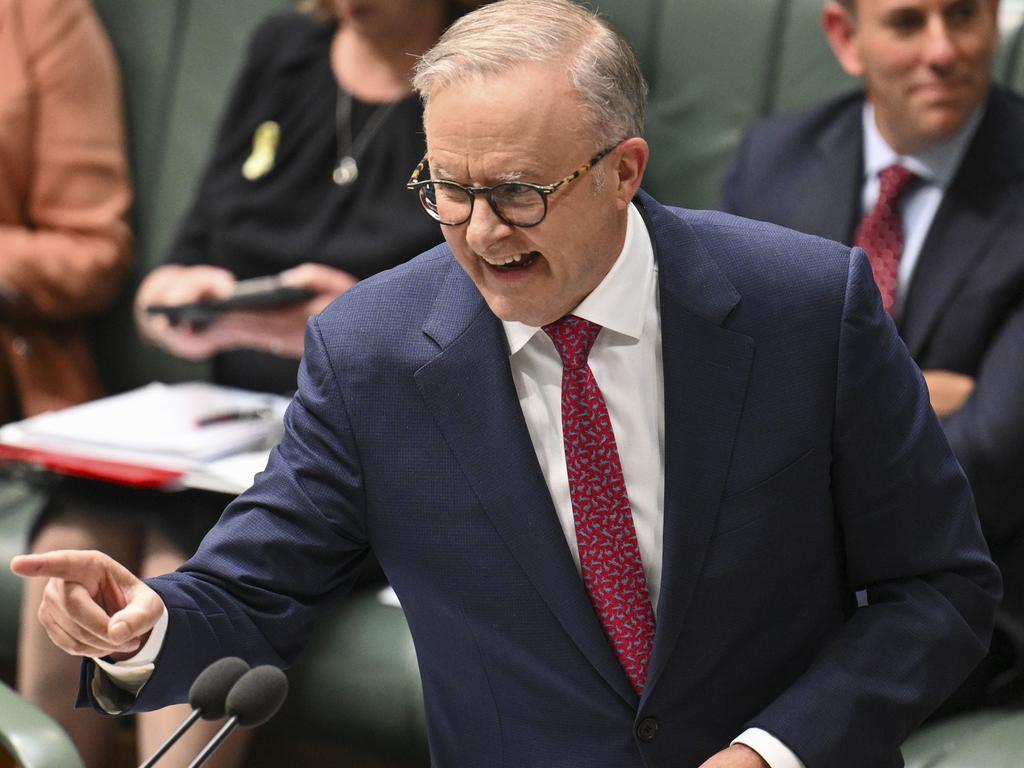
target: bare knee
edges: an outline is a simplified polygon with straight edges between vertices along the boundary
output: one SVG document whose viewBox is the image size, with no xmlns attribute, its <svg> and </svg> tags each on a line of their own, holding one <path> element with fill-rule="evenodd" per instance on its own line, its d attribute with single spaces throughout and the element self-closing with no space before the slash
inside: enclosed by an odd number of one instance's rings
<svg viewBox="0 0 1024 768">
<path fill-rule="evenodd" d="M 48 515 L 32 540 L 30 548 L 32 552 L 43 552 L 61 549 L 81 549 L 102 551 L 132 570 L 137 566 L 144 533 L 135 525 L 129 522 L 90 514 L 70 507 L 65 507 Z"/>
</svg>

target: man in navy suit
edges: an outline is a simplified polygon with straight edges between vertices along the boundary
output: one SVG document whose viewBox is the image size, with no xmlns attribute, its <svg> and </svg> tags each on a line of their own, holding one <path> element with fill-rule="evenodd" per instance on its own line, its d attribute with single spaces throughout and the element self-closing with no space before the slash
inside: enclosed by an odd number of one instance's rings
<svg viewBox="0 0 1024 768">
<path fill-rule="evenodd" d="M 992 60 L 998 43 L 997 0 L 850 0 L 825 4 L 822 22 L 836 57 L 849 74 L 863 78 L 865 89 L 802 112 L 775 117 L 752 129 L 739 148 L 724 188 L 726 210 L 848 243 L 857 242 L 859 222 L 871 212 L 879 197 L 882 170 L 899 163 L 915 175 L 896 206 L 905 245 L 895 273 L 893 316 L 900 334 L 924 374 L 932 402 L 950 442 L 971 483 L 985 534 L 1006 586 L 992 653 L 950 708 L 1001 702 L 1024 691 L 1024 476 L 1024 214 L 1024 99 L 991 83 Z"/>
<path fill-rule="evenodd" d="M 309 324 L 298 392 L 286 418 L 286 434 L 268 464 L 179 572 L 143 583 L 99 553 L 63 552 L 17 558 L 17 574 L 51 577 L 40 617 L 59 646 L 84 657 L 81 700 L 115 713 L 182 701 L 194 676 L 217 657 L 237 653 L 253 663 L 290 664 L 316 620 L 349 588 L 360 560 L 372 549 L 402 602 L 417 646 L 434 765 L 527 767 L 896 768 L 902 739 L 956 686 L 986 650 L 1000 580 L 984 546 L 967 483 L 929 406 L 926 388 L 879 303 L 863 253 L 784 229 L 717 214 L 666 209 L 638 189 L 649 157 L 642 133 L 646 89 L 630 47 L 588 12 L 565 0 L 508 0 L 463 17 L 419 63 L 415 83 L 424 97 L 427 156 L 410 182 L 448 243 L 357 287 Z"/>
</svg>

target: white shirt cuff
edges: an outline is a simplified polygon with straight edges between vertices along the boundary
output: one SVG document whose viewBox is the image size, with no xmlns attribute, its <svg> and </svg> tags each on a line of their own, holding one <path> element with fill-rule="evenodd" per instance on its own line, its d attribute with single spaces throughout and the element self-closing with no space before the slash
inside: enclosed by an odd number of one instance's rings
<svg viewBox="0 0 1024 768">
<path fill-rule="evenodd" d="M 734 739 L 732 744 L 740 743 L 756 751 L 771 768 L 806 768 L 801 760 L 780 740 L 766 731 L 758 728 L 749 728 Z"/>
<path fill-rule="evenodd" d="M 152 630 L 148 639 L 141 649 L 131 658 L 116 662 L 111 662 L 96 658 L 95 662 L 109 677 L 118 688 L 137 694 L 152 675 L 155 667 L 155 661 L 159 654 L 167 631 L 168 621 L 168 613 L 165 606 L 163 612 Z"/>
</svg>

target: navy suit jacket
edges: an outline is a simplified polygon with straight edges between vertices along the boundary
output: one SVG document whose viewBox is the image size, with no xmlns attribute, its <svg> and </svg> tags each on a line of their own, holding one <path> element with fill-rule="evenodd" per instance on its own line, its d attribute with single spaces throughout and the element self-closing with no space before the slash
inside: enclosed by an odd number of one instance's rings
<svg viewBox="0 0 1024 768">
<path fill-rule="evenodd" d="M 900 334 L 921 369 L 947 369 L 975 377 L 977 389 L 962 409 L 942 420 L 946 434 L 972 485 L 983 527 L 997 564 L 1003 569 L 1006 617 L 1024 637 L 1024 291 L 1024 98 L 995 86 L 983 118 L 926 236 L 898 325 Z M 849 243 L 860 217 L 863 168 L 862 94 L 857 92 L 804 112 L 771 119 L 751 130 L 739 149 L 725 183 L 724 204 L 727 211 Z"/>
<path fill-rule="evenodd" d="M 184 699 L 193 677 L 215 658 L 236 653 L 255 663 L 289 664 L 302 647 L 313 623 L 347 591 L 359 560 L 372 548 L 401 600 L 418 651 L 433 760 L 438 767 L 691 768 L 753 724 L 777 735 L 811 767 L 900 766 L 899 743 L 951 691 L 985 652 L 1000 581 L 980 533 L 967 484 L 930 409 L 921 378 L 880 305 L 865 258 L 837 244 L 725 215 L 665 209 L 643 193 L 637 199 L 652 235 L 658 267 L 665 377 L 665 486 L 663 575 L 651 669 L 643 697 L 635 695 L 597 620 L 558 522 L 517 400 L 502 328 L 445 245 L 359 285 L 310 323 L 298 393 L 286 416 L 286 434 L 252 488 L 234 502 L 181 571 L 151 581 L 170 609 L 169 631 L 155 673 L 137 700 L 141 710 Z M 636 727 L 646 717 L 659 722 L 655 738 L 642 741 Z M 856 608 L 858 589 L 867 590 L 870 606 Z"/>
</svg>

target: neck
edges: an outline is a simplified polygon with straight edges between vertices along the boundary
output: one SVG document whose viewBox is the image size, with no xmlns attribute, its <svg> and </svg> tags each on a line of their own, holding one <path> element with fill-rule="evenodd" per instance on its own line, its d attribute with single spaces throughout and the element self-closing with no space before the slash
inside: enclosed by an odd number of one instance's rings
<svg viewBox="0 0 1024 768">
<path fill-rule="evenodd" d="M 428 50 L 436 41 L 442 29 L 441 9 L 438 5 L 436 15 L 418 13 L 414 25 L 377 36 L 370 37 L 353 25 L 340 24 L 331 44 L 331 64 L 334 75 L 340 86 L 360 100 L 370 102 L 387 102 L 400 100 L 412 93 L 411 74 L 417 58 Z"/>
</svg>

